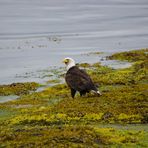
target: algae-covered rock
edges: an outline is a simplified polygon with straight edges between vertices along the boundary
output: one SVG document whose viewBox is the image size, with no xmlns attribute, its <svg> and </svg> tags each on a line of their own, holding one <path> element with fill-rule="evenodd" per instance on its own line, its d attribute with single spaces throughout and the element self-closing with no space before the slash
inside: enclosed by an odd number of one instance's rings
<svg viewBox="0 0 148 148">
<path fill-rule="evenodd" d="M 0 143 L 2 143 L 1 147 L 76 147 L 148 147 L 147 140 L 147 133 L 148 129 L 146 125 L 148 122 L 148 68 L 147 60 L 147 49 L 133 51 L 120 53 L 112 55 L 110 58 L 132 61 L 132 66 L 124 69 L 113 69 L 99 64 L 101 63 L 91 64 L 79 64 L 80 67 L 85 67 L 86 70 L 90 75 L 96 84 L 99 84 L 99 88 L 102 94 L 99 98 L 96 94 L 90 93 L 84 97 L 80 97 L 78 93 L 74 99 L 71 98 L 70 91 L 66 84 L 60 84 L 47 88 L 40 92 L 35 92 L 25 95 L 21 95 L 19 99 L 0 104 L 0 113 L 4 113 L 7 118 L 2 118 L 0 125 Z M 1 87 L 0 91 L 3 95 L 10 94 L 26 94 L 27 92 L 36 88 L 36 84 L 20 84 L 19 83 Z M 12 112 L 14 116 L 9 116 L 10 112 Z M 109 127 L 105 127 L 106 124 Z"/>
<path fill-rule="evenodd" d="M 37 125 L 35 126 L 25 126 L 21 127 L 19 126 L 14 128 L 8 127 L 2 130 L 0 134 L 1 138 L 1 147 L 16 147 L 14 148 L 21 147 L 85 147 L 90 147 L 94 148 L 103 147 L 137 147 L 135 146 L 143 147 L 147 147 L 146 141 L 145 139 L 147 135 L 145 132 L 140 130 L 141 129 L 135 130 L 119 129 L 108 127 L 100 127 L 94 126 L 94 127 L 87 125 L 69 125 L 47 126 L 43 126 Z"/>
<path fill-rule="evenodd" d="M 23 83 L 13 83 L 9 85 L 0 85 L 0 94 L 1 96 L 14 95 L 20 95 L 27 94 L 30 92 L 28 91 L 33 91 L 37 89 L 39 86 L 39 84 L 34 82 L 27 82 Z"/>
<path fill-rule="evenodd" d="M 131 62 L 142 61 L 147 60 L 148 58 L 148 48 L 144 49 L 138 50 L 136 50 L 127 51 L 127 52 L 116 53 L 106 58 L 113 60 L 111 59 L 120 60 L 126 60 Z"/>
</svg>

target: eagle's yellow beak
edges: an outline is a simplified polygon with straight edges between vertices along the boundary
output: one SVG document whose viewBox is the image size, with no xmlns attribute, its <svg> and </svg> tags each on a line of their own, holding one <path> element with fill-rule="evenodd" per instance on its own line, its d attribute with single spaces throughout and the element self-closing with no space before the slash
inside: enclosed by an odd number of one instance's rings
<svg viewBox="0 0 148 148">
<path fill-rule="evenodd" d="M 69 62 L 68 59 L 64 59 L 62 62 L 66 64 Z"/>
</svg>

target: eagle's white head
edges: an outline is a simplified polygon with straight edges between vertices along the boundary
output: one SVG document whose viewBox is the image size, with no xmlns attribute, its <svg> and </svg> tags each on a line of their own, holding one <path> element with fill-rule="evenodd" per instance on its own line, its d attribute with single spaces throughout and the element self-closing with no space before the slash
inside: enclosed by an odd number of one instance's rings
<svg viewBox="0 0 148 148">
<path fill-rule="evenodd" d="M 67 71 L 68 70 L 72 67 L 75 66 L 75 61 L 71 58 L 68 57 L 63 59 L 63 63 L 65 63 L 66 67 Z"/>
</svg>

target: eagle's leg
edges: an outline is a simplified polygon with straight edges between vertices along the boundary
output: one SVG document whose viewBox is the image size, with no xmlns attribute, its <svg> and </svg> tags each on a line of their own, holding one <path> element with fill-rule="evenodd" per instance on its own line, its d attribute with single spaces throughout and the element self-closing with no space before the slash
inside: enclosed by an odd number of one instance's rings
<svg viewBox="0 0 148 148">
<path fill-rule="evenodd" d="M 73 99 L 74 97 L 76 92 L 77 91 L 71 88 L 71 95 Z"/>
<path fill-rule="evenodd" d="M 81 91 L 79 92 L 81 97 L 85 95 L 86 93 L 86 91 Z"/>
</svg>

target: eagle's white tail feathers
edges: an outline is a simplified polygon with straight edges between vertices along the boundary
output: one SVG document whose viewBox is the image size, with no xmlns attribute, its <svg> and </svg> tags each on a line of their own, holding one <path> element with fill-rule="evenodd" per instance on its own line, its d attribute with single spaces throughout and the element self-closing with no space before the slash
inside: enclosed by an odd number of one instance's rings
<svg viewBox="0 0 148 148">
<path fill-rule="evenodd" d="M 95 92 L 100 95 L 102 95 L 99 91 Z"/>
<path fill-rule="evenodd" d="M 99 95 L 103 95 L 99 92 L 101 91 L 95 91 L 93 90 L 91 91 Z"/>
</svg>

